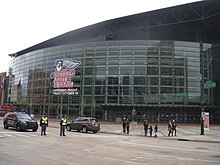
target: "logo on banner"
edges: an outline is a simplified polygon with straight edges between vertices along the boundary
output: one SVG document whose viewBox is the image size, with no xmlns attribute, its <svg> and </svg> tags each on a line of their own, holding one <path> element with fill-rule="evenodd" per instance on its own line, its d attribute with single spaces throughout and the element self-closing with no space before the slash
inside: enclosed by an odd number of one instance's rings
<svg viewBox="0 0 220 165">
<path fill-rule="evenodd" d="M 72 79 L 74 78 L 75 74 L 75 70 L 81 63 L 82 62 L 78 61 L 66 58 L 67 59 L 57 59 L 55 62 L 55 72 L 52 72 L 50 76 L 51 80 L 53 80 L 53 90 L 54 88 L 53 94 L 58 94 L 56 95 L 63 94 L 78 94 L 77 90 L 76 89 L 72 89 L 74 84 L 73 83 Z"/>
</svg>

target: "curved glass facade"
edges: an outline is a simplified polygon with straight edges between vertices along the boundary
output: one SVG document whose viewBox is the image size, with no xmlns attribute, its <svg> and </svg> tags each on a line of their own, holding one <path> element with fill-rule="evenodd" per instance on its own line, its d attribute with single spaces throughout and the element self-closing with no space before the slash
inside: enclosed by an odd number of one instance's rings
<svg viewBox="0 0 220 165">
<path fill-rule="evenodd" d="M 116 117 L 124 114 L 121 110 L 126 109 L 130 111 L 125 113 L 129 116 L 131 107 L 135 107 L 137 111 L 137 118 L 141 119 L 152 106 L 156 113 L 151 113 L 152 121 L 162 122 L 167 113 L 159 113 L 155 107 L 162 108 L 173 107 L 177 106 L 182 107 L 200 106 L 201 100 L 201 83 L 199 78 L 201 70 L 201 51 L 204 56 L 204 78 L 208 80 L 211 78 L 211 70 L 208 65 L 210 58 L 210 44 L 203 44 L 201 48 L 200 43 L 175 41 L 136 41 L 111 41 L 87 43 L 83 44 L 65 45 L 47 48 L 27 53 L 13 59 L 10 64 L 11 86 L 9 90 L 10 96 L 8 102 L 25 105 L 30 111 L 36 114 L 41 114 L 45 112 L 52 116 L 56 117 L 60 114 L 65 113 L 71 116 L 77 116 L 83 114 L 87 116 L 94 116 L 102 120 L 108 120 L 112 121 Z M 70 59 L 82 62 L 75 70 L 75 75 L 71 80 L 74 88 L 78 90 L 78 93 L 66 95 L 57 95 L 53 94 L 53 82 L 50 76 L 52 72 L 56 69 L 55 62 L 58 59 Z M 210 88 L 204 91 L 204 99 L 207 105 L 212 105 L 212 94 Z M 181 114 L 170 108 L 169 113 L 175 115 L 181 120 L 185 120 L 185 114 Z M 194 114 L 190 112 L 192 118 L 198 119 L 200 115 L 198 112 Z M 117 109 L 117 111 L 109 113 L 106 109 Z"/>
</svg>

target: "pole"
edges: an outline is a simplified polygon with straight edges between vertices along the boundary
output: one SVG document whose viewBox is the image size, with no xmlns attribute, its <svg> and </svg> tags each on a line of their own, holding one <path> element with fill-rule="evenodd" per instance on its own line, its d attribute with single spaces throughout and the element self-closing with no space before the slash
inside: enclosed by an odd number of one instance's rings
<svg viewBox="0 0 220 165">
<path fill-rule="evenodd" d="M 200 117 L 201 125 L 201 134 L 199 135 L 204 135 L 204 81 L 205 83 L 204 78 L 204 60 L 203 47 L 203 43 L 201 40 L 200 45 L 200 56 L 201 72 L 202 78 L 200 82 L 202 83 L 200 83 L 201 89 L 201 97 L 200 101 L 201 103 L 200 102 L 201 106 L 200 104 L 201 108 L 201 119 Z"/>
</svg>

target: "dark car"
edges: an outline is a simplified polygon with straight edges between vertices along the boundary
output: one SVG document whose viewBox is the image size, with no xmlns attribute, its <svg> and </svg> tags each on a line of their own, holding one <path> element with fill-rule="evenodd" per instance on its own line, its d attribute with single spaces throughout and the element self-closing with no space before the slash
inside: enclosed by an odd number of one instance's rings
<svg viewBox="0 0 220 165">
<path fill-rule="evenodd" d="M 67 131 L 76 130 L 79 132 L 81 131 L 85 133 L 89 131 L 93 131 L 91 132 L 96 133 L 100 130 L 100 125 L 96 119 L 95 118 L 87 117 L 81 117 L 77 118 L 73 120 L 67 124 Z"/>
<path fill-rule="evenodd" d="M 31 129 L 35 132 L 36 132 L 38 128 L 38 124 L 37 121 L 32 119 L 27 113 L 21 112 L 9 112 L 4 116 L 3 120 L 3 124 L 5 129 L 8 129 L 9 127 L 16 128 L 17 131 L 23 131 L 21 130 Z"/>
</svg>

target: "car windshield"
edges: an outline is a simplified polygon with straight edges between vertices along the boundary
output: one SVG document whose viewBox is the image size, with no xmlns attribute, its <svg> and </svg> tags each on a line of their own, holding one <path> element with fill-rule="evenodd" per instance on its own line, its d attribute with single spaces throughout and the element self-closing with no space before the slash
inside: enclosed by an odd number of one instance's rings
<svg viewBox="0 0 220 165">
<path fill-rule="evenodd" d="M 17 117 L 20 119 L 31 119 L 31 117 L 27 114 L 19 114 L 18 112 Z"/>
</svg>

